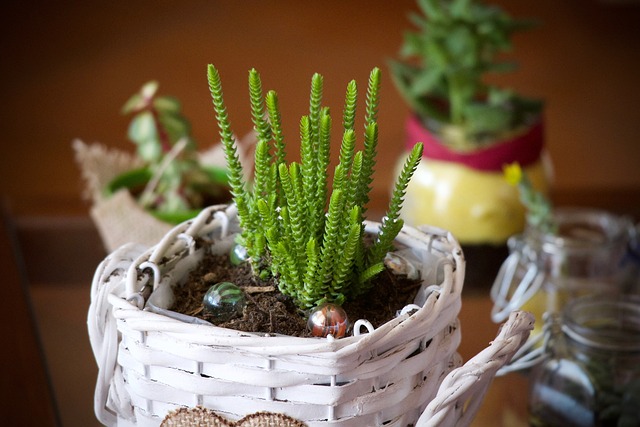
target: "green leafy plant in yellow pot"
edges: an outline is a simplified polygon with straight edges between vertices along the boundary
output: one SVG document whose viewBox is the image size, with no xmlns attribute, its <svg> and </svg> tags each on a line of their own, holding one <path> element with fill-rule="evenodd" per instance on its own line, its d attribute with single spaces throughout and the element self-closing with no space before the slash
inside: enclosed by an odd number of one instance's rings
<svg viewBox="0 0 640 427">
<path fill-rule="evenodd" d="M 390 62 L 392 76 L 398 90 L 411 108 L 411 113 L 406 125 L 406 142 L 408 149 L 419 140 L 424 143 L 424 157 L 429 160 L 422 163 L 408 191 L 411 196 L 402 216 L 411 224 L 429 223 L 451 230 L 463 245 L 503 245 L 510 236 L 522 230 L 525 213 L 514 188 L 509 187 L 502 178 L 503 164 L 517 162 L 526 168 L 535 186 L 544 190 L 546 183 L 542 159 L 544 136 L 541 101 L 523 96 L 512 90 L 487 83 L 487 76 L 513 70 L 516 64 L 503 60 L 503 54 L 511 49 L 511 37 L 517 32 L 530 27 L 532 22 L 512 18 L 500 8 L 475 0 L 418 0 L 419 12 L 411 15 L 415 29 L 406 33 L 398 59 Z"/>
</svg>

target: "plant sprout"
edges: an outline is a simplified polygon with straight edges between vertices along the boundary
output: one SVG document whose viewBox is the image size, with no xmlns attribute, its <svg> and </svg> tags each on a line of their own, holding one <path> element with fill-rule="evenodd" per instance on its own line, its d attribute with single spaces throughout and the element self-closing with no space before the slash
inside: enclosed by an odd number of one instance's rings
<svg viewBox="0 0 640 427">
<path fill-rule="evenodd" d="M 557 233 L 557 224 L 553 221 L 552 214 L 552 205 L 548 198 L 540 192 L 535 190 L 527 174 L 522 169 L 520 165 L 516 162 L 504 166 L 503 170 L 505 179 L 509 184 L 518 188 L 521 201 L 527 210 L 526 219 L 528 224 L 544 233 L 554 234 Z"/>
</svg>

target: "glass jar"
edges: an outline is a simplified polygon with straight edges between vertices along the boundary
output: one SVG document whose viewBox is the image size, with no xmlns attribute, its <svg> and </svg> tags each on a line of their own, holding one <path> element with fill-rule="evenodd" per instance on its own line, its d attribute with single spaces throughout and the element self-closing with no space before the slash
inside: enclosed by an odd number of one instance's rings
<svg viewBox="0 0 640 427">
<path fill-rule="evenodd" d="M 545 350 L 546 359 L 532 371 L 529 403 L 530 425 L 536 427 L 588 427 L 592 426 L 603 427 L 631 427 L 640 425 L 640 296 L 591 295 L 577 298 L 568 303 L 552 322 L 551 337 Z"/>
<path fill-rule="evenodd" d="M 512 237 L 509 241 L 510 254 L 504 262 L 495 280 L 491 293 L 494 304 L 491 318 L 496 322 L 503 322 L 512 310 L 521 309 L 532 312 L 536 316 L 537 324 L 532 334 L 536 336 L 542 329 L 542 314 L 559 312 L 565 303 L 578 296 L 596 293 L 635 293 L 628 279 L 634 274 L 629 271 L 636 269 L 638 263 L 628 260 L 629 248 L 636 229 L 628 218 L 604 211 L 584 208 L 558 208 L 554 213 L 554 219 L 558 226 L 557 234 L 546 233 L 528 226 L 522 234 Z"/>
</svg>

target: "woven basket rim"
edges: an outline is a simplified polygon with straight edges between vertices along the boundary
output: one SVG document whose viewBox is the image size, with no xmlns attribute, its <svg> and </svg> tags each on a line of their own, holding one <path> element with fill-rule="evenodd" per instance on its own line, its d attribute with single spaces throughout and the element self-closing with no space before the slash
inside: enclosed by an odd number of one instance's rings
<svg viewBox="0 0 640 427">
<path fill-rule="evenodd" d="M 406 322 L 404 329 L 414 322 L 429 323 L 438 320 L 433 312 L 437 305 L 441 309 L 434 312 L 440 312 L 450 304 L 455 304 L 460 298 L 465 269 L 456 268 L 456 264 L 463 260 L 462 252 L 458 243 L 449 232 L 433 227 L 428 227 L 426 231 L 404 225 L 396 240 L 405 245 L 418 244 L 426 245 L 433 251 L 437 245 L 432 240 L 436 237 L 440 237 L 448 248 L 439 250 L 442 254 L 451 256 L 451 268 L 444 267 L 446 277 L 440 283 L 447 285 L 443 290 L 438 283 L 420 307 L 411 314 L 403 314 L 392 319 L 369 332 L 358 335 L 353 334 L 339 339 L 312 337 L 295 337 L 279 334 L 268 334 L 239 331 L 210 324 L 193 324 L 158 313 L 143 306 L 134 304 L 135 297 L 131 290 L 136 288 L 129 286 L 127 294 L 123 298 L 128 304 L 119 304 L 111 300 L 119 308 L 124 310 L 115 317 L 126 318 L 129 323 L 135 325 L 138 316 L 132 317 L 132 309 L 138 309 L 142 317 L 153 317 L 158 327 L 153 329 L 167 333 L 192 335 L 196 343 L 219 345 L 231 345 L 246 349 L 264 347 L 264 352 L 270 354 L 281 344 L 287 347 L 297 345 L 297 352 L 306 347 L 309 352 L 335 352 L 350 346 L 356 346 L 355 352 L 366 342 L 381 340 L 391 330 Z M 232 221 L 236 214 L 234 205 L 219 205 L 205 209 L 195 218 L 179 225 L 169 232 L 161 242 L 139 255 L 127 271 L 127 279 L 138 278 L 140 268 L 145 267 L 155 259 L 161 260 L 158 264 L 167 264 L 163 259 L 179 236 L 189 235 L 194 239 L 198 237 L 202 230 L 216 227 L 216 218 L 212 221 L 202 221 L 213 217 L 212 212 L 224 212 Z M 369 232 L 376 232 L 379 223 L 366 220 L 364 229 Z M 209 222 L 206 227 L 189 227 L 195 224 Z M 154 288 L 160 286 L 161 279 L 154 281 Z M 430 241 L 425 244 L 423 236 L 430 236 Z M 248 338 L 252 338 L 255 344 L 251 345 Z M 424 283 L 421 292 L 426 292 Z M 455 310 L 456 317 L 459 310 L 458 306 Z M 131 308 L 126 305 L 133 304 Z"/>
</svg>

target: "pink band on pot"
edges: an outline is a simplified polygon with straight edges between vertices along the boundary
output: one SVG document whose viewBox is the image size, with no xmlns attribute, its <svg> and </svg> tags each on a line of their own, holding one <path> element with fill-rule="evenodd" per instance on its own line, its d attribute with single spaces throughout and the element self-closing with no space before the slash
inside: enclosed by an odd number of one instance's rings
<svg viewBox="0 0 640 427">
<path fill-rule="evenodd" d="M 446 147 L 435 134 L 426 129 L 415 115 L 411 115 L 406 124 L 406 145 L 409 150 L 418 142 L 423 142 L 424 146 L 423 157 L 431 159 L 458 163 L 474 169 L 486 171 L 501 171 L 505 164 L 517 162 L 522 166 L 527 166 L 536 162 L 540 157 L 544 142 L 544 128 L 541 120 L 532 125 L 527 131 L 512 138 L 471 152 L 459 152 Z"/>
</svg>

